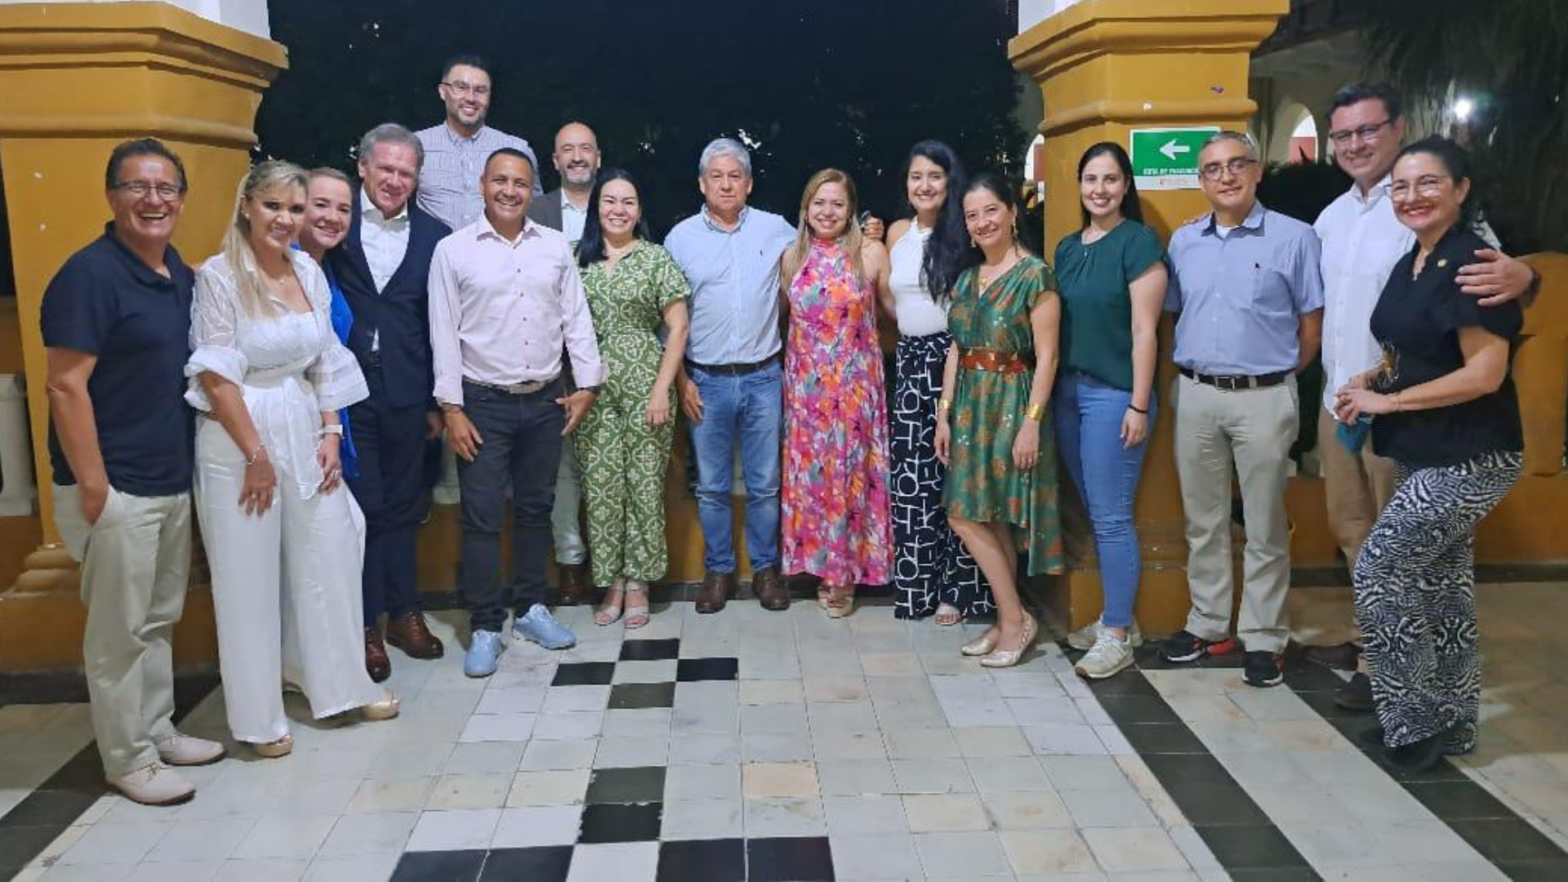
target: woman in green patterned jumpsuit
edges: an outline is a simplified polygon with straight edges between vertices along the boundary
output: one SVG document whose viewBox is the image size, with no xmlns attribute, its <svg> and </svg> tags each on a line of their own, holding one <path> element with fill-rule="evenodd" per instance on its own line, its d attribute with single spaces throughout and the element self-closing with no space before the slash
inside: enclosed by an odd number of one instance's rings
<svg viewBox="0 0 1568 882">
<path fill-rule="evenodd" d="M 648 623 L 648 583 L 664 576 L 667 563 L 663 485 L 673 436 L 672 386 L 683 355 L 688 329 L 688 283 L 665 248 L 648 241 L 636 180 L 626 171 L 612 168 L 601 173 L 592 194 L 579 251 L 579 264 L 597 338 L 610 375 L 579 431 L 578 454 L 582 464 L 594 583 L 609 589 L 594 621 L 601 626 L 612 624 L 625 612 L 627 629 Z M 662 322 L 668 332 L 662 346 L 657 332 Z"/>
</svg>

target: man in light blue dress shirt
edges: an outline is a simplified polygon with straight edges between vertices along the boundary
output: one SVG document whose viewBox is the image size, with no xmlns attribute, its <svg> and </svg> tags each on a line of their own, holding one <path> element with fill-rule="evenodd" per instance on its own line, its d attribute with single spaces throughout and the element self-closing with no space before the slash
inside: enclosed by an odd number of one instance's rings
<svg viewBox="0 0 1568 882">
<path fill-rule="evenodd" d="M 790 599 L 779 572 L 779 510 L 782 380 L 778 266 L 780 257 L 795 237 L 795 229 L 781 217 L 746 205 L 752 186 L 750 154 L 742 144 L 729 139 L 717 139 L 704 148 L 699 165 L 699 185 L 707 203 L 700 212 L 675 226 L 664 243 L 690 283 L 691 331 L 680 389 L 682 407 L 689 421 L 698 474 L 697 491 L 699 520 L 704 534 L 706 575 L 695 606 L 705 614 L 722 609 L 733 587 L 736 559 L 732 536 L 732 464 L 738 444 L 747 492 L 745 532 L 755 594 L 766 609 L 787 609 Z"/>
<path fill-rule="evenodd" d="M 1281 681 L 1278 657 L 1288 639 L 1286 600 L 1290 579 L 1289 530 L 1284 503 L 1290 449 L 1296 438 L 1299 421 L 1295 373 L 1314 359 L 1320 343 L 1323 298 L 1319 241 L 1310 226 L 1265 208 L 1255 198 L 1261 170 L 1255 143 L 1243 133 L 1219 132 L 1199 155 L 1202 186 L 1214 209 L 1210 215 L 1175 232 L 1168 247 L 1172 266 L 1166 309 L 1178 313 L 1174 359 L 1181 373 L 1172 398 L 1176 412 L 1176 456 L 1189 545 L 1188 575 L 1192 604 L 1186 628 L 1166 642 L 1161 653 L 1173 663 L 1235 651 L 1238 639 L 1245 652 L 1244 680 L 1253 686 L 1273 686 Z M 1233 585 L 1230 537 L 1231 468 L 1240 478 L 1246 530 L 1243 594 L 1235 641 L 1229 635 Z"/>
</svg>

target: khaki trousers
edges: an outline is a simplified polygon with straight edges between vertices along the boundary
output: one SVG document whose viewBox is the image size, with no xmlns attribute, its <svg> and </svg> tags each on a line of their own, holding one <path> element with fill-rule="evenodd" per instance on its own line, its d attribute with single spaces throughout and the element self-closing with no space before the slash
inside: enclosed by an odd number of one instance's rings
<svg viewBox="0 0 1568 882">
<path fill-rule="evenodd" d="M 1186 630 L 1209 641 L 1228 636 L 1234 587 L 1231 548 L 1231 504 L 1232 468 L 1240 479 L 1246 534 L 1243 593 L 1236 634 L 1247 651 L 1281 652 L 1289 639 L 1286 604 L 1290 579 L 1289 527 L 1284 502 L 1290 449 L 1299 431 L 1295 378 L 1275 387 L 1228 392 L 1178 376 L 1172 398 L 1176 414 L 1176 464 L 1181 487 L 1189 552 L 1188 575 L 1192 605 Z"/>
<path fill-rule="evenodd" d="M 1349 453 L 1336 439 L 1337 422 L 1325 409 L 1319 408 L 1318 449 L 1324 483 L 1328 524 L 1348 568 L 1353 568 L 1361 547 L 1379 514 L 1392 496 L 1396 486 L 1393 461 L 1376 455 L 1369 438 L 1358 455 Z M 1292 591 L 1289 605 L 1292 639 L 1304 646 L 1327 646 L 1362 642 L 1356 623 L 1353 594 L 1350 588 L 1324 587 Z"/>
<path fill-rule="evenodd" d="M 191 550 L 191 494 L 140 498 L 111 489 L 99 521 L 89 526 L 82 514 L 77 486 L 54 486 L 55 523 L 72 556 L 81 564 L 81 595 L 87 611 L 83 651 L 94 733 L 107 777 L 117 777 L 159 761 L 154 741 L 173 734 L 174 694 L 172 660 L 172 632 L 182 613 L 189 577 Z"/>
<path fill-rule="evenodd" d="M 1329 526 L 1349 568 L 1353 568 L 1360 549 L 1378 516 L 1393 495 L 1396 485 L 1394 461 L 1374 454 L 1370 437 L 1358 454 L 1352 455 L 1335 438 L 1337 422 L 1327 411 L 1319 408 L 1319 454 L 1323 472 Z"/>
</svg>

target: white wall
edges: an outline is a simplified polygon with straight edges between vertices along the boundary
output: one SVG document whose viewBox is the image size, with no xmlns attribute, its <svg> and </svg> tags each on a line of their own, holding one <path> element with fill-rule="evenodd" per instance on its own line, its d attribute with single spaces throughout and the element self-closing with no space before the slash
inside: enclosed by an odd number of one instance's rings
<svg viewBox="0 0 1568 882">
<path fill-rule="evenodd" d="M 170 4 L 208 20 L 265 38 L 270 38 L 270 33 L 266 0 L 162 0 Z M 71 2 L 125 2 L 125 0 L 49 0 L 56 3 Z M 37 2 L 37 0 L 0 0 L 0 5 Z"/>
<path fill-rule="evenodd" d="M 1019 33 L 1026 31 L 1047 18 L 1083 0 L 1020 0 L 1019 7 Z"/>
</svg>

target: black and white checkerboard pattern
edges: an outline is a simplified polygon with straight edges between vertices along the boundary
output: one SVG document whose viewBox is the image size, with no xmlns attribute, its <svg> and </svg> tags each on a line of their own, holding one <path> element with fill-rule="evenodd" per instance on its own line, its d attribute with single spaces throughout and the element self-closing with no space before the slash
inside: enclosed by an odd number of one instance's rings
<svg viewBox="0 0 1568 882">
<path fill-rule="evenodd" d="M 657 852 L 656 877 L 661 882 L 828 882 L 836 877 L 827 836 L 772 838 L 725 837 L 660 841 L 665 826 L 664 805 L 669 767 L 661 765 L 593 769 L 588 775 L 574 844 L 442 851 L 410 851 L 401 856 L 393 880 L 527 880 L 531 882 L 566 882 L 575 858 L 578 863 L 649 859 L 648 846 L 633 851 L 582 848 L 586 846 L 650 843 Z M 674 709 L 677 684 L 734 683 L 740 666 L 736 657 L 680 658 L 680 638 L 625 640 L 618 661 L 562 663 L 557 668 L 548 694 L 581 696 L 581 710 L 628 711 Z M 654 679 L 650 682 L 617 682 L 616 669 L 623 664 L 643 672 L 662 671 L 674 679 Z M 603 690 L 580 690 L 575 687 L 609 687 L 605 704 L 585 700 Z M 645 870 L 627 867 L 627 878 L 640 877 Z"/>
</svg>

